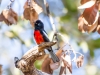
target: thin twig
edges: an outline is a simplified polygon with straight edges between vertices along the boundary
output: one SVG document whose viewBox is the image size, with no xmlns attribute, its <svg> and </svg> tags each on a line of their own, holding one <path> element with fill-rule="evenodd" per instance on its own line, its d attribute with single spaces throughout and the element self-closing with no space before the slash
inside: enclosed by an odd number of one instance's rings
<svg viewBox="0 0 100 75">
<path fill-rule="evenodd" d="M 7 7 L 9 10 L 11 8 L 15 0 L 10 0 L 10 2 L 8 6 Z"/>
</svg>

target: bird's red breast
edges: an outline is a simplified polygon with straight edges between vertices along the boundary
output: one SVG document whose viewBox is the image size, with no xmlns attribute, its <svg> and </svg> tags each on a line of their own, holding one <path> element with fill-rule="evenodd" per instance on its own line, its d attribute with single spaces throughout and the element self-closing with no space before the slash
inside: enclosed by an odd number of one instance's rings
<svg viewBox="0 0 100 75">
<path fill-rule="evenodd" d="M 37 44 L 39 44 L 43 42 L 44 42 L 43 36 L 42 35 L 39 30 L 35 30 L 34 33 L 34 37 L 36 41 Z"/>
</svg>

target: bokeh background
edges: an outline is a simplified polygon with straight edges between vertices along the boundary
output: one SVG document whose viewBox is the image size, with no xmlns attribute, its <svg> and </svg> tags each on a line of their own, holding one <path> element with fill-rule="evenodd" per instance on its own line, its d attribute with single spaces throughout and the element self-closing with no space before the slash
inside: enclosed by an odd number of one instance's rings
<svg viewBox="0 0 100 75">
<path fill-rule="evenodd" d="M 73 71 L 72 75 L 100 75 L 100 36 L 97 32 L 93 33 L 81 33 L 78 29 L 78 18 L 83 11 L 84 10 L 78 10 L 77 8 L 80 4 L 80 0 L 47 0 L 48 3 L 50 8 L 50 11 L 52 15 L 56 26 L 55 26 L 58 31 L 62 34 L 63 34 L 66 39 L 67 39 L 74 49 L 75 50 L 81 52 L 83 55 L 84 53 L 84 63 L 82 67 L 81 68 L 77 68 L 75 63 L 71 63 L 73 64 Z M 1 75 L 23 75 L 19 70 L 15 68 L 14 63 L 14 57 L 16 56 L 20 58 L 21 58 L 23 54 L 31 48 L 36 45 L 33 35 L 34 29 L 31 25 L 29 21 L 24 19 L 23 18 L 23 7 L 26 0 L 15 0 L 15 1 L 12 7 L 15 12 L 19 15 L 19 19 L 17 25 L 7 26 L 4 22 L 0 22 L 0 64 L 4 65 L 3 66 L 3 74 Z M 52 27 L 50 23 L 49 18 L 42 13 L 39 16 L 39 20 L 40 18 L 43 22 L 45 26 L 45 29 L 48 33 L 51 40 L 52 38 Z M 0 7 L 0 12 L 2 12 L 2 10 L 7 9 L 7 5 L 9 4 L 10 0 L 2 0 Z M 35 65 L 39 70 L 42 62 L 38 61 L 36 61 Z M 60 40 L 64 39 L 59 37 L 59 42 L 61 46 L 63 42 Z M 57 73 L 58 71 L 54 72 Z M 53 74 L 56 75 L 58 74 Z"/>
</svg>

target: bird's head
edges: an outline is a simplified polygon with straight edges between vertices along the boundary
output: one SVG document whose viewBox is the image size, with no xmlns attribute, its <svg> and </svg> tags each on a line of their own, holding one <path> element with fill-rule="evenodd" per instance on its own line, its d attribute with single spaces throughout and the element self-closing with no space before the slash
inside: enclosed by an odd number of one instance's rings
<svg viewBox="0 0 100 75">
<path fill-rule="evenodd" d="M 41 20 L 37 20 L 34 25 L 36 29 L 37 28 L 40 29 L 44 29 L 44 25 L 42 21 Z"/>
</svg>

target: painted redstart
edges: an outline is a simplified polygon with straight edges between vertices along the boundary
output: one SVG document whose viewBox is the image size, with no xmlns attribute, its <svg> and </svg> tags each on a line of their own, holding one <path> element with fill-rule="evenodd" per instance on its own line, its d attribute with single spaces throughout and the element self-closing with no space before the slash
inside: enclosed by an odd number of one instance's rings
<svg viewBox="0 0 100 75">
<path fill-rule="evenodd" d="M 34 24 L 35 29 L 34 32 L 34 37 L 37 44 L 41 44 L 43 42 L 50 42 L 49 37 L 48 39 L 47 34 L 45 30 L 44 29 L 44 25 L 42 21 L 41 20 L 37 20 Z M 48 50 L 50 55 L 51 55 L 51 57 L 54 63 L 59 62 L 59 59 L 53 51 L 52 47 L 50 47 L 46 50 Z"/>
</svg>

